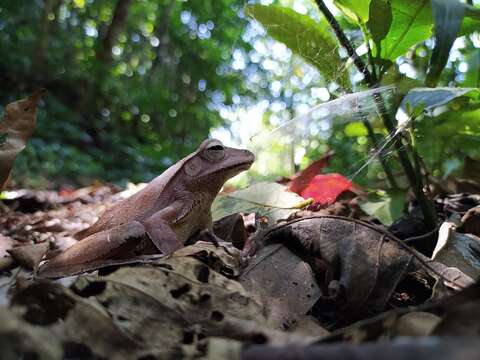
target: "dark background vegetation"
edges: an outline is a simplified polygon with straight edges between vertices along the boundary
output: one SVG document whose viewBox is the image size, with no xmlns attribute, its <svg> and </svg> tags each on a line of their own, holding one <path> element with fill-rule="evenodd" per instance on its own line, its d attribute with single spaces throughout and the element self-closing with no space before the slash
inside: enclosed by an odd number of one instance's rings
<svg viewBox="0 0 480 360">
<path fill-rule="evenodd" d="M 179 157 L 195 148 L 208 134 L 211 127 L 220 125 L 221 119 L 214 107 L 215 103 L 230 104 L 233 93 L 244 94 L 242 74 L 234 71 L 229 67 L 232 49 L 250 47 L 241 37 L 246 21 L 237 14 L 243 6 L 243 1 L 195 1 L 155 0 L 143 1 L 121 0 L 117 1 L 65 0 L 4 0 L 0 5 L 0 103 L 4 105 L 41 87 L 47 88 L 48 92 L 39 115 L 38 127 L 34 137 L 17 163 L 16 172 L 21 178 L 42 175 L 47 178 L 75 182 L 97 178 L 106 181 L 128 179 L 132 181 L 148 180 Z"/>
<path fill-rule="evenodd" d="M 220 112 L 228 108 L 230 113 L 262 104 L 264 127 L 268 129 L 325 100 L 318 96 L 319 88 L 332 100 L 347 92 L 366 90 L 366 85 L 355 66 L 347 65 L 348 57 L 340 48 L 324 19 L 321 31 L 328 32 L 333 42 L 333 51 L 316 51 L 313 55 L 301 47 L 311 40 L 308 33 L 302 33 L 300 48 L 288 44 L 288 33 L 274 37 L 288 46 L 279 53 L 267 25 L 263 34 L 245 13 L 246 0 L 177 1 L 171 0 L 3 0 L 0 5 L 0 101 L 2 105 L 31 93 L 35 88 L 44 87 L 49 91 L 41 105 L 36 133 L 18 159 L 14 171 L 14 178 L 18 185 L 43 187 L 64 184 L 85 184 L 94 181 L 148 181 L 179 158 L 194 149 L 215 128 L 232 125 Z M 273 177 L 279 173 L 290 174 L 332 148 L 337 152 L 328 169 L 350 175 L 368 158 L 371 145 L 363 129 L 341 121 L 335 122 L 320 134 L 303 137 L 290 146 L 272 136 L 254 149 L 261 165 L 263 156 L 267 165 L 256 175 Z M 431 174 L 441 176 L 463 171 L 465 159 L 479 156 L 479 109 L 456 104 L 457 108 L 425 119 L 416 125 L 416 147 Z M 423 37 L 412 29 L 412 47 L 389 59 L 388 69 L 377 85 L 395 85 L 395 97 L 387 98 L 392 117 L 401 98 L 412 87 L 424 86 L 434 44 L 433 18 L 428 22 L 430 36 Z M 478 87 L 480 62 L 478 28 L 479 18 L 465 17 L 447 63 L 436 85 L 454 87 Z M 364 41 L 365 30 L 341 11 L 334 14 L 353 45 L 358 48 Z M 316 21 L 322 18 L 315 1 L 273 1 L 287 8 L 301 11 Z M 384 181 L 385 175 L 378 164 L 373 163 L 356 181 L 374 186 L 371 180 Z M 380 120 L 374 117 L 370 120 L 379 139 L 388 134 Z M 275 22 L 278 17 L 271 9 L 261 23 Z M 372 14 L 382 6 L 382 0 L 371 0 Z M 379 58 L 371 63 L 379 69 L 387 59 Z M 374 23 L 385 24 L 386 17 L 376 15 Z M 397 162 L 390 164 L 397 175 L 402 174 Z M 392 1 L 408 7 L 414 0 Z M 286 22 L 293 25 L 281 29 L 295 33 L 295 23 Z M 335 64 L 332 55 L 335 51 L 340 62 Z M 339 81 L 339 76 L 346 76 L 347 85 Z M 281 152 L 283 156 L 276 160 L 270 157 Z M 300 148 L 305 156 L 294 156 Z M 401 28 L 407 25 L 399 23 L 391 26 Z M 368 53 L 361 56 L 369 64 Z M 337 5 L 349 1 L 333 1 Z M 250 126 L 244 118 L 243 126 Z"/>
</svg>

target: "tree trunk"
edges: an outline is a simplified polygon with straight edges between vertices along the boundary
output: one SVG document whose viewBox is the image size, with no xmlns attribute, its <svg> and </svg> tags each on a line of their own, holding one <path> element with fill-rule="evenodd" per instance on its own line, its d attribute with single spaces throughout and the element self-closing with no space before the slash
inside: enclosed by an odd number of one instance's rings
<svg viewBox="0 0 480 360">
<path fill-rule="evenodd" d="M 36 63 L 38 69 L 44 69 L 45 67 L 47 55 L 48 45 L 50 38 L 51 27 L 51 23 L 56 22 L 58 18 L 57 14 L 58 8 L 62 5 L 63 0 L 44 0 L 43 5 L 43 11 L 40 26 L 40 32 L 38 44 L 38 49 L 36 55 Z M 49 16 L 52 12 L 55 16 L 55 20 L 50 20 Z"/>
<path fill-rule="evenodd" d="M 159 45 L 155 52 L 155 56 L 152 62 L 152 66 L 149 74 L 153 74 L 155 70 L 163 61 L 162 54 L 166 49 L 168 45 L 168 38 L 167 38 L 170 22 L 170 17 L 174 8 L 176 2 L 175 0 L 171 0 L 171 2 L 163 8 L 163 13 L 160 17 L 159 13 L 156 26 L 154 32 L 155 36 L 159 39 Z"/>
<path fill-rule="evenodd" d="M 101 45 L 97 53 L 97 57 L 101 62 L 108 63 L 112 60 L 112 48 L 117 40 L 118 36 L 124 28 L 128 13 L 128 9 L 133 0 L 118 0 L 113 15 L 111 22 L 104 35 L 101 40 Z"/>
</svg>

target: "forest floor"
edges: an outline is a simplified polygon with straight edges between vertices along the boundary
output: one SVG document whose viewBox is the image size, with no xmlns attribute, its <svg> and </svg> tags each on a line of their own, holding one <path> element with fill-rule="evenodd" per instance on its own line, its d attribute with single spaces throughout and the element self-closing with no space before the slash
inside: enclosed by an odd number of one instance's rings
<svg viewBox="0 0 480 360">
<path fill-rule="evenodd" d="M 57 280 L 45 279 L 36 275 L 40 263 L 78 241 L 72 235 L 92 224 L 106 207 L 132 194 L 136 187 L 121 191 L 117 187 L 98 185 L 80 189 L 56 192 L 22 190 L 5 192 L 1 210 L 0 267 L 0 345 L 4 359 L 34 354 L 40 359 L 83 358 L 135 359 L 140 358 L 226 358 L 259 359 L 281 358 L 310 359 L 321 355 L 326 359 L 350 356 L 384 359 L 386 353 L 395 359 L 446 359 L 459 356 L 474 359 L 479 350 L 480 287 L 477 282 L 480 270 L 480 194 L 458 193 L 436 197 L 437 214 L 443 222 L 434 232 L 427 233 L 413 211 L 387 228 L 358 208 L 358 194 L 347 191 L 330 205 L 313 204 L 290 212 L 287 219 L 279 220 L 255 212 L 229 215 L 215 222 L 214 233 L 230 244 L 220 244 L 203 234 L 196 243 L 185 247 L 168 256 L 142 256 L 126 261 L 101 264 L 97 269 Z"/>
</svg>

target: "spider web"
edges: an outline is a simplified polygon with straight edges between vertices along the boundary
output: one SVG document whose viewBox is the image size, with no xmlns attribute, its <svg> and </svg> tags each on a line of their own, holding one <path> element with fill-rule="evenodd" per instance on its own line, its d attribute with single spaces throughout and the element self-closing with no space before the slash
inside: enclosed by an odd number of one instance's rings
<svg viewBox="0 0 480 360">
<path fill-rule="evenodd" d="M 287 143 L 299 143 L 304 139 L 313 139 L 317 137 L 325 139 L 332 135 L 333 124 L 345 124 L 353 122 L 368 121 L 379 118 L 382 111 L 391 115 L 392 110 L 389 105 L 396 90 L 395 86 L 390 85 L 373 89 L 346 94 L 336 99 L 318 104 L 312 107 L 307 111 L 279 124 L 270 130 L 265 130 L 252 136 L 250 140 L 254 143 L 263 143 L 265 138 L 277 137 L 282 139 Z M 379 142 L 376 147 L 371 147 L 369 153 L 360 160 L 350 166 L 348 177 L 353 180 L 372 164 L 381 159 L 385 159 L 391 156 L 395 152 L 391 149 L 406 124 L 385 135 Z M 379 109 L 375 100 L 380 95 L 386 105 L 383 109 Z"/>
</svg>

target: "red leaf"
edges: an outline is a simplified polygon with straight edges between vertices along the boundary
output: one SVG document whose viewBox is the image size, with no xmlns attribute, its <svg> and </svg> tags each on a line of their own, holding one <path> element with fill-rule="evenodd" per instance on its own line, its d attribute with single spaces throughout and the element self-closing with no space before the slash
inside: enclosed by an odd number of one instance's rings
<svg viewBox="0 0 480 360">
<path fill-rule="evenodd" d="M 313 198 L 316 202 L 327 205 L 333 203 L 342 192 L 347 190 L 351 190 L 354 188 L 353 183 L 341 174 L 334 173 L 330 174 L 324 174 L 316 175 L 303 190 L 300 195 L 306 199 Z"/>
<path fill-rule="evenodd" d="M 329 152 L 319 159 L 313 162 L 306 168 L 295 177 L 292 180 L 289 186 L 289 190 L 298 194 L 302 196 L 302 191 L 306 188 L 315 176 L 321 172 L 321 170 L 327 166 L 330 159 L 334 154 L 333 150 Z"/>
</svg>

